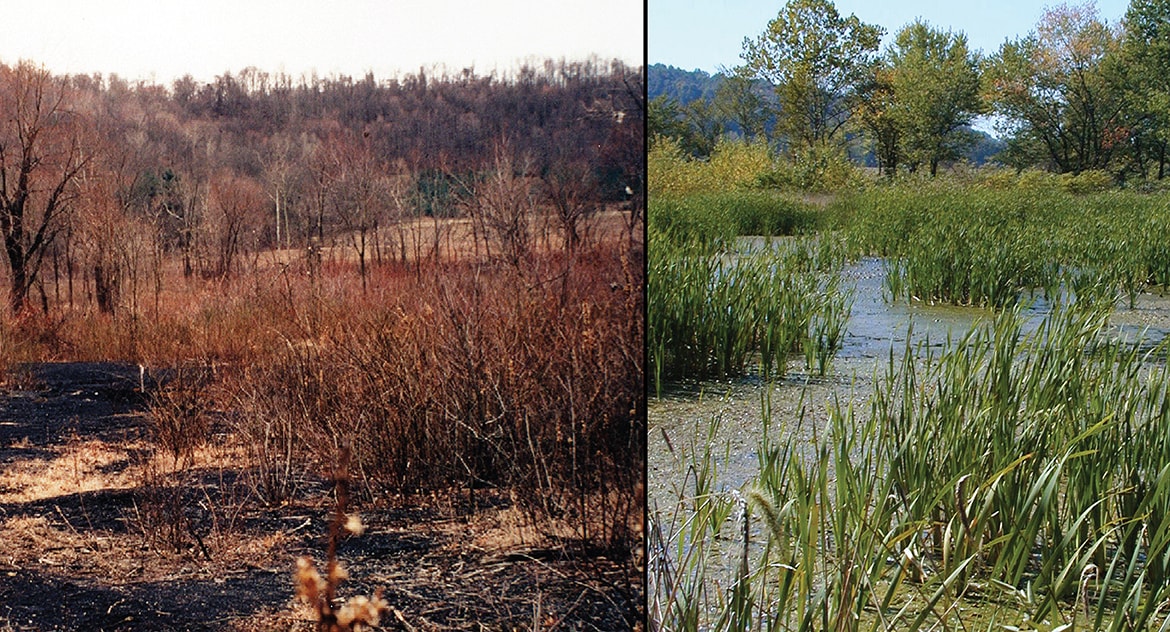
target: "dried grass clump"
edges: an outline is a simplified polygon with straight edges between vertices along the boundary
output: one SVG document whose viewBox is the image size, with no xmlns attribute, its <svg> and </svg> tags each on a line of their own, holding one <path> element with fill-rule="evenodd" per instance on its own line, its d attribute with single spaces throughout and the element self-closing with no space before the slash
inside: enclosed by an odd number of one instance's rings
<svg viewBox="0 0 1170 632">
<path fill-rule="evenodd" d="M 212 377 L 210 369 L 202 367 L 179 367 L 167 378 L 161 388 L 151 393 L 149 408 L 150 428 L 157 447 L 170 455 L 176 466 L 185 460 L 190 460 L 194 451 L 207 440 L 211 425 L 211 401 L 210 386 Z"/>
<path fill-rule="evenodd" d="M 313 608 L 318 621 L 317 630 L 332 632 L 355 631 L 377 627 L 380 622 L 381 614 L 389 610 L 389 605 L 382 597 L 382 588 L 377 589 L 372 597 L 360 596 L 351 597 L 339 608 L 334 608 L 332 604 L 337 585 L 349 575 L 335 559 L 329 566 L 328 579 L 322 578 L 311 560 L 305 556 L 297 559 L 297 571 L 295 575 L 296 593 L 299 599 Z"/>
</svg>

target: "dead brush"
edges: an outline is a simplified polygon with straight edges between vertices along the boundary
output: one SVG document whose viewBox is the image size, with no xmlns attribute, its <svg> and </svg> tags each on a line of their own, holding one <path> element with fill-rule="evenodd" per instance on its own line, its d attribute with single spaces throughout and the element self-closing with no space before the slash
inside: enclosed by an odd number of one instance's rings
<svg viewBox="0 0 1170 632">
<path fill-rule="evenodd" d="M 231 418 L 234 432 L 241 436 L 248 453 L 249 466 L 245 471 L 245 476 L 256 495 L 269 505 L 277 505 L 296 495 L 307 459 L 304 453 L 306 442 L 302 435 L 300 405 L 287 385 L 300 384 L 309 366 L 309 360 L 293 352 L 247 370 L 241 378 L 232 382 L 227 388 L 233 391 L 235 414 Z"/>
<path fill-rule="evenodd" d="M 29 368 L 29 363 L 43 359 L 41 350 L 37 345 L 39 339 L 36 333 L 37 318 L 24 316 L 14 317 L 6 313 L 0 316 L 0 387 L 12 390 L 36 390 L 42 387 Z"/>
<path fill-rule="evenodd" d="M 29 365 L 25 364 L 12 364 L 6 365 L 0 364 L 0 387 L 17 391 L 34 391 L 44 388 L 44 383 L 36 377 Z"/>
<path fill-rule="evenodd" d="M 330 523 L 326 561 L 326 575 L 323 579 L 312 560 L 307 557 L 297 559 L 297 570 L 294 576 L 297 597 L 312 608 L 316 616 L 318 632 L 344 632 L 357 631 L 378 627 L 383 612 L 391 609 L 382 596 L 382 589 L 378 588 L 372 597 L 360 596 L 352 597 L 338 607 L 337 586 L 349 576 L 337 558 L 337 546 L 343 530 L 359 536 L 365 530 L 357 514 L 346 514 L 349 497 L 349 474 L 350 448 L 346 443 L 341 449 L 334 474 L 335 492 L 335 511 Z M 401 614 L 395 613 L 401 620 Z"/>
<path fill-rule="evenodd" d="M 198 483 L 186 477 L 183 472 L 169 472 L 154 459 L 149 459 L 142 469 L 141 480 L 134 509 L 136 523 L 146 542 L 160 552 L 166 551 L 178 554 L 197 551 L 206 560 L 211 560 L 211 554 L 205 542 L 204 536 L 200 533 L 206 508 L 198 506 L 188 491 Z"/>
<path fill-rule="evenodd" d="M 151 393 L 149 400 L 149 417 L 152 436 L 158 448 L 171 456 L 176 467 L 184 460 L 189 460 L 194 450 L 206 441 L 211 427 L 210 395 L 209 390 L 211 378 L 208 370 L 201 367 L 179 367 L 160 388 Z"/>
<path fill-rule="evenodd" d="M 581 243 L 572 259 L 558 250 L 525 260 L 523 272 L 505 264 L 488 265 L 478 261 L 427 264 L 433 275 L 376 267 L 365 296 L 325 284 L 318 295 L 290 295 L 282 304 L 295 311 L 274 319 L 274 329 L 290 331 L 286 339 L 259 353 L 236 378 L 225 378 L 216 390 L 232 402 L 231 424 L 249 450 L 248 481 L 266 502 L 276 504 L 296 494 L 306 470 L 320 464 L 332 470 L 340 441 L 350 437 L 353 493 L 373 497 L 465 490 L 469 506 L 480 505 L 480 489 L 516 490 L 519 509 L 561 541 L 579 544 L 581 553 L 632 551 L 643 501 L 637 492 L 645 446 L 641 254 L 616 243 Z M 576 525 L 568 537 L 564 524 Z M 319 312 L 328 318 L 307 317 Z"/>
</svg>

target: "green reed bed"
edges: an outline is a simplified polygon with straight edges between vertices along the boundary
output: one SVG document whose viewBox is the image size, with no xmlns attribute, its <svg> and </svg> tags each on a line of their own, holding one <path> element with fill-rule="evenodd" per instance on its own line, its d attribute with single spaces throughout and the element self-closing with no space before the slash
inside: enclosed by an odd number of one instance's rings
<svg viewBox="0 0 1170 632">
<path fill-rule="evenodd" d="M 1164 286 L 1170 278 L 1170 248 L 1164 239 L 1170 224 L 1170 198 L 1117 191 L 1082 195 L 1049 189 L 996 189 L 976 186 L 926 185 L 914 189 L 897 186 L 870 190 L 840 203 L 851 208 L 849 238 L 852 252 L 887 257 L 887 289 L 894 299 L 999 307 L 1013 305 L 1025 291 L 1055 292 L 1064 281 L 1104 283 L 1123 292 L 1131 303 L 1150 286 Z"/>
<path fill-rule="evenodd" d="M 698 380 L 742 375 L 755 367 L 764 379 L 785 375 L 789 354 L 804 353 L 808 366 L 824 373 L 832 356 L 841 345 L 850 297 L 841 287 L 840 272 L 843 265 L 840 245 L 827 237 L 786 239 L 755 248 L 720 249 L 694 240 L 678 242 L 665 238 L 651 230 L 648 275 L 648 310 L 650 365 L 659 392 L 664 380 Z"/>
<path fill-rule="evenodd" d="M 772 192 L 738 190 L 722 193 L 667 196 L 652 201 L 649 214 L 648 309 L 650 365 L 658 393 L 664 381 L 695 380 L 740 376 L 756 369 L 764 379 L 784 376 L 790 354 L 804 354 L 807 366 L 824 374 L 834 353 L 840 347 L 849 310 L 850 296 L 842 290 L 840 274 L 845 261 L 842 240 L 828 235 L 797 236 L 805 230 L 817 227 L 819 213 L 802 203 Z M 737 239 L 741 235 L 787 236 L 758 243 Z"/>
<path fill-rule="evenodd" d="M 722 529 L 688 499 L 692 488 L 716 507 L 710 483 L 700 489 L 697 474 L 685 483 L 672 514 L 652 514 L 651 563 L 652 629 L 798 630 L 919 629 L 1155 629 L 1166 626 L 1170 600 L 1170 408 L 1164 347 L 1145 352 L 1135 341 L 1109 339 L 1106 326 L 1112 303 L 1085 301 L 1059 306 L 1035 329 L 1026 333 L 1018 310 L 1007 310 L 934 354 L 925 346 L 892 353 L 864 415 L 846 406 L 830 404 L 828 426 L 811 440 L 797 428 L 766 432 L 759 448 L 760 474 L 741 491 L 723 494 Z M 700 585 L 720 594 L 695 602 Z M 725 506 L 738 502 L 747 511 L 739 517 Z M 709 455 L 702 476 L 713 477 Z M 764 403 L 765 426 L 772 415 Z"/>
<path fill-rule="evenodd" d="M 652 228 L 677 239 L 684 237 L 708 243 L 715 241 L 727 242 L 739 235 L 774 236 L 801 234 L 813 231 L 822 225 L 824 213 L 810 205 L 783 193 L 761 190 L 737 189 L 728 191 L 692 194 L 681 196 L 664 196 L 652 199 L 648 218 Z"/>
</svg>

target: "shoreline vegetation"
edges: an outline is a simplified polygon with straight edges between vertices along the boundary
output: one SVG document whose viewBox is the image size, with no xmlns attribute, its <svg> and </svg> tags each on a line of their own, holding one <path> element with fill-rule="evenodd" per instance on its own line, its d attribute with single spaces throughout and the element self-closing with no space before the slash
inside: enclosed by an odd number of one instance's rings
<svg viewBox="0 0 1170 632">
<path fill-rule="evenodd" d="M 759 379 L 761 438 L 736 459 L 755 453 L 759 462 L 745 485 L 731 490 L 717 484 L 722 461 L 720 416 L 666 439 L 677 477 L 650 487 L 651 624 L 668 629 L 916 629 L 944 627 L 1155 629 L 1167 620 L 1165 506 L 1170 456 L 1160 448 L 1169 429 L 1165 340 L 1119 337 L 1108 328 L 1113 314 L 1131 309 L 1142 293 L 1165 294 L 1164 224 L 1170 217 L 1166 194 L 1119 191 L 1072 193 L 1048 177 L 1038 185 L 1025 176 L 1004 186 L 994 173 L 989 182 L 886 185 L 840 194 L 822 208 L 776 192 L 769 212 L 789 217 L 817 217 L 816 227 L 760 248 L 725 232 L 728 214 L 760 214 L 754 192 L 650 197 L 649 330 L 655 398 L 682 376 L 717 392 L 719 379 Z M 775 294 L 763 288 L 798 286 L 807 269 L 786 265 L 783 253 L 810 243 L 833 244 L 835 263 L 876 255 L 884 261 L 884 300 L 912 305 L 946 304 L 984 311 L 983 324 L 928 347 L 895 348 L 875 369 L 872 391 L 859 402 L 842 389 L 826 400 L 801 404 L 828 410 L 818 422 L 773 415 L 768 399 L 773 388 L 800 390 L 799 382 L 827 372 L 807 364 L 795 382 L 780 380 L 799 346 L 768 358 L 733 335 L 703 333 L 718 320 L 706 314 L 752 314 L 752 306 L 776 304 Z M 805 295 L 813 304 L 833 295 L 845 306 L 838 318 L 849 319 L 848 298 L 823 281 Z M 1023 332 L 1021 312 L 1037 296 L 1048 306 L 1033 330 Z M 658 351 L 682 338 L 691 357 L 708 358 L 706 374 L 696 362 Z M 701 316 L 688 331 L 685 319 L 666 321 L 663 313 Z M 786 316 L 804 332 L 810 318 L 790 311 Z M 685 286 L 683 272 L 707 265 Z M 834 376 L 831 352 L 823 366 Z"/>
<path fill-rule="evenodd" d="M 1170 203 L 1165 193 L 1077 187 L 1073 178 L 982 169 L 960 176 L 899 183 L 876 182 L 812 200 L 799 192 L 762 190 L 753 184 L 727 190 L 656 191 L 661 145 L 651 153 L 649 225 L 649 336 L 654 398 L 682 378 L 716 392 L 720 380 L 758 380 L 760 439 L 735 457 L 759 459 L 746 484 L 731 490 L 716 482 L 729 455 L 714 438 L 725 435 L 718 415 L 652 445 L 670 451 L 674 477 L 650 486 L 651 626 L 667 629 L 906 629 L 1016 626 L 1008 629 L 1149 629 L 1165 623 L 1169 602 L 1163 565 L 1170 555 L 1162 516 L 1170 455 L 1161 450 L 1167 431 L 1166 341 L 1119 338 L 1107 328 L 1113 314 L 1130 310 L 1142 294 L 1164 295 L 1167 266 L 1164 238 Z M 774 367 L 794 366 L 800 345 L 765 358 L 759 331 L 777 332 L 784 323 L 806 333 L 810 317 L 791 310 L 771 319 L 763 307 L 778 304 L 774 287 L 809 287 L 804 299 L 815 305 L 835 296 L 841 324 L 849 319 L 848 296 L 836 291 L 841 265 L 864 256 L 883 260 L 883 300 L 910 305 L 946 304 L 984 312 L 984 323 L 930 347 L 895 349 L 875 368 L 873 390 L 859 402 L 842 390 L 777 417 L 768 402 L 772 388 L 800 390 L 799 382 L 827 372 L 807 363 L 794 384 Z M 1021 310 L 1039 296 L 1048 306 L 1035 330 L 1021 331 Z M 716 159 L 693 165 L 698 181 L 724 165 Z M 739 239 L 761 226 L 776 227 L 764 241 Z M 811 244 L 819 244 L 831 266 L 817 268 Z M 823 420 L 804 420 L 806 406 L 827 409 Z M 719 320 L 737 314 L 756 329 Z M 796 250 L 810 266 L 789 265 Z M 820 268 L 820 283 L 801 280 Z M 834 374 L 831 352 L 822 366 Z"/>
<path fill-rule="evenodd" d="M 650 630 L 1146 630 L 1170 626 L 1170 529 L 1165 521 L 1170 489 L 1168 345 L 1161 330 L 1123 334 L 1112 324 L 1153 303 L 1162 311 L 1170 276 L 1170 202 L 1164 180 L 1165 82 L 1148 50 L 1169 41 L 1163 5 L 1135 0 L 1121 27 L 1102 25 L 1091 5 L 1052 7 L 1033 33 L 986 55 L 968 52 L 962 34 L 917 23 L 901 28 L 879 53 L 881 34 L 820 0 L 791 0 L 758 38 L 745 40 L 744 62 L 701 104 L 651 100 L 648 187 L 648 338 L 652 390 L 648 407 L 652 468 L 648 504 Z M 910 312 L 939 304 L 970 315 L 976 324 L 921 345 L 906 331 L 884 334 L 908 340 L 873 362 L 834 362 L 843 335 L 815 337 L 817 319 L 847 333 L 852 314 L 841 271 L 862 258 L 881 261 L 882 301 Z M 983 113 L 999 117 L 1002 146 L 993 163 L 974 168 L 964 162 L 970 122 Z M 955 116 L 932 127 L 927 118 L 951 106 Z M 844 57 L 814 57 L 824 51 L 853 51 Z M 808 353 L 824 341 L 823 362 Z"/>
</svg>

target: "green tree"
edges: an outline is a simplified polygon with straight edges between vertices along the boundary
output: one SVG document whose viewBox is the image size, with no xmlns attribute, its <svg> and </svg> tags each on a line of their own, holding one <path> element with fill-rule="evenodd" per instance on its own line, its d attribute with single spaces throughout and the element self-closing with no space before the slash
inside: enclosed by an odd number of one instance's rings
<svg viewBox="0 0 1170 632">
<path fill-rule="evenodd" d="M 935 176 L 940 163 L 960 156 L 972 139 L 966 129 L 983 109 L 980 93 L 979 60 L 968 50 L 966 35 L 935 29 L 921 21 L 915 21 L 899 31 L 886 56 L 889 72 L 889 82 L 893 95 L 891 111 L 902 147 L 901 152 L 912 171 L 922 164 L 928 164 L 931 176 Z"/>
<path fill-rule="evenodd" d="M 863 98 L 857 115 L 862 129 L 866 132 L 873 144 L 873 149 L 880 170 L 888 179 L 893 177 L 901 160 L 901 131 L 895 111 L 895 98 L 892 79 L 892 72 L 887 62 L 876 67 L 870 82 L 866 84 L 862 91 Z"/>
<path fill-rule="evenodd" d="M 1145 176 L 1147 157 L 1157 162 L 1157 179 L 1165 177 L 1167 157 L 1167 145 L 1170 140 L 1170 0 L 1132 0 L 1125 16 L 1125 32 L 1119 69 L 1125 73 L 1129 120 L 1134 147 L 1134 156 L 1140 172 Z"/>
<path fill-rule="evenodd" d="M 1116 65 L 1107 62 L 1119 49 L 1120 38 L 1100 19 L 1092 4 L 1075 6 L 1060 6 L 1046 11 L 1033 35 L 1006 42 L 985 66 L 986 85 L 994 111 L 1002 117 L 1011 136 L 1010 148 L 1014 153 L 1040 159 L 1055 171 L 1077 173 L 1090 169 L 1107 169 L 1127 136 L 1122 119 L 1124 96 Z"/>
<path fill-rule="evenodd" d="M 697 99 L 688 103 L 682 107 L 682 112 L 689 129 L 689 135 L 683 140 L 691 154 L 697 157 L 709 157 L 725 131 L 724 119 L 712 100 Z"/>
<path fill-rule="evenodd" d="M 760 88 L 753 79 L 733 73 L 725 73 L 725 77 L 717 89 L 713 100 L 714 110 L 726 121 L 739 126 L 745 140 L 750 141 L 765 135 L 767 122 L 771 114 L 769 105 L 760 93 Z"/>
<path fill-rule="evenodd" d="M 700 98 L 681 106 L 673 99 L 663 94 L 649 101 L 648 109 L 647 132 L 652 147 L 658 138 L 669 138 L 675 140 L 686 153 L 696 157 L 708 157 L 724 132 L 724 119 L 713 102 Z"/>
<path fill-rule="evenodd" d="M 756 40 L 745 38 L 741 55 L 745 63 L 737 70 L 741 76 L 766 80 L 774 85 L 780 108 L 776 126 L 791 145 L 812 148 L 828 144 L 839 137 L 846 124 L 860 105 L 862 88 L 870 78 L 883 30 L 880 26 L 864 24 L 855 16 L 841 17 L 830 0 L 790 0 Z"/>
<path fill-rule="evenodd" d="M 687 133 L 686 125 L 682 121 L 677 101 L 665 94 L 661 94 L 648 102 L 647 113 L 647 134 L 651 148 L 659 137 L 673 139 L 677 141 L 681 140 Z"/>
</svg>

